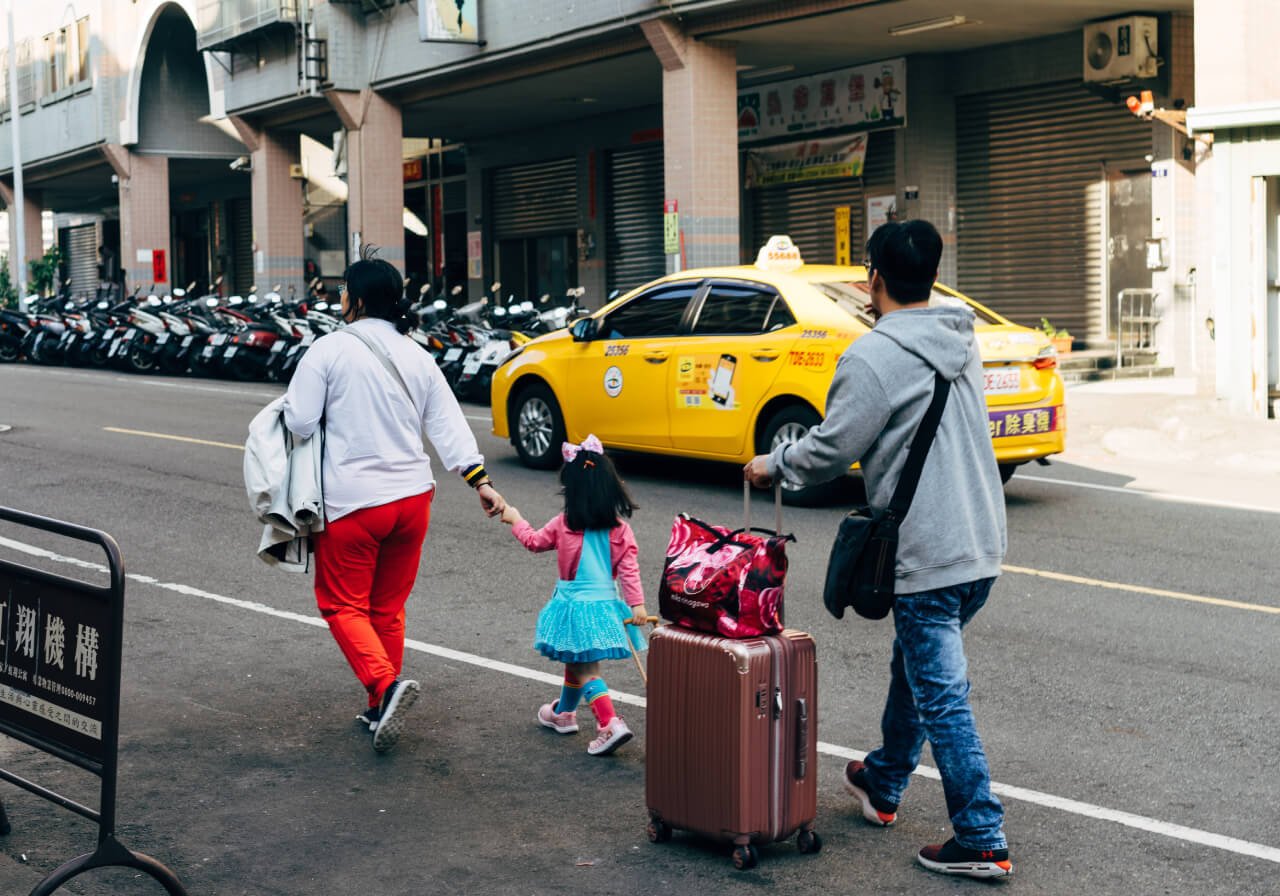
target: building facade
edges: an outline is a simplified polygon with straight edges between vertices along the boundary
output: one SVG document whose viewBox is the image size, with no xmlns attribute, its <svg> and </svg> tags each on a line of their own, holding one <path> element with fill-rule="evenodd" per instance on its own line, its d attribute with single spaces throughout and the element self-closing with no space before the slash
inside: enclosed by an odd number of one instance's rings
<svg viewBox="0 0 1280 896">
<path fill-rule="evenodd" d="M 1238 0 L 1231 15 L 1194 16 L 1194 0 L 1167 0 L 1139 15 L 1119 1 L 1028 3 L 976 0 L 949 16 L 932 0 L 763 2 L 759 0 L 551 0 L 535 4 L 494 0 L 75 0 L 57 12 L 23 11 L 18 18 L 21 126 L 28 212 L 54 211 L 81 247 L 92 236 L 120 257 L 130 288 L 222 279 L 223 292 L 267 284 L 302 290 L 310 276 L 336 277 L 364 243 L 405 269 L 414 287 L 504 300 L 558 296 L 581 285 L 591 305 L 673 268 L 748 262 L 769 234 L 789 232 L 810 262 L 859 261 L 869 231 L 888 218 L 927 217 L 947 240 L 941 277 L 1020 323 L 1068 329 L 1080 344 L 1146 353 L 1226 394 L 1239 386 L 1218 359 L 1235 339 L 1236 312 L 1217 268 L 1210 288 L 1200 207 L 1216 194 L 1198 170 L 1219 165 L 1227 136 L 1210 148 L 1163 119 L 1131 115 L 1126 98 L 1147 89 L 1159 110 L 1197 109 L 1197 61 L 1205 28 L 1236 28 L 1268 4 Z M 0 191 L 11 201 L 9 141 L 0 133 Z"/>
</svg>

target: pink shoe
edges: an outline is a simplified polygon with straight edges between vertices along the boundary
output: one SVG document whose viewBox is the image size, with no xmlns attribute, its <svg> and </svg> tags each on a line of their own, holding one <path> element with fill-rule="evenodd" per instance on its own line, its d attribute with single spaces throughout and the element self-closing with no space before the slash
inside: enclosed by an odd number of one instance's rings
<svg viewBox="0 0 1280 896">
<path fill-rule="evenodd" d="M 555 712 L 555 704 L 544 704 L 538 709 L 537 718 L 540 724 L 555 731 L 560 734 L 570 734 L 577 733 L 579 729 L 575 712 Z"/>
<path fill-rule="evenodd" d="M 634 736 L 621 716 L 616 716 L 607 726 L 600 728 L 595 739 L 589 744 L 587 751 L 590 755 L 601 756 L 610 754 L 623 745 Z"/>
</svg>

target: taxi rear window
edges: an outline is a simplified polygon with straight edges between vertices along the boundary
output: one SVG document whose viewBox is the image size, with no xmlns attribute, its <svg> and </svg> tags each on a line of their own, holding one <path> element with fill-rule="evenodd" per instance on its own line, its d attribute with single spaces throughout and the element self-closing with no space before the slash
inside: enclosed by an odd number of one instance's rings
<svg viewBox="0 0 1280 896">
<path fill-rule="evenodd" d="M 874 325 L 874 319 L 869 312 L 870 292 L 868 282 L 864 281 L 838 281 L 816 282 L 812 285 L 834 302 L 843 310 L 869 326 Z M 935 287 L 932 291 L 929 302 L 929 307 L 940 307 L 953 306 L 968 307 L 973 310 L 979 323 L 990 325 L 1000 325 L 1006 322 L 989 313 L 983 308 L 960 297 Z"/>
</svg>

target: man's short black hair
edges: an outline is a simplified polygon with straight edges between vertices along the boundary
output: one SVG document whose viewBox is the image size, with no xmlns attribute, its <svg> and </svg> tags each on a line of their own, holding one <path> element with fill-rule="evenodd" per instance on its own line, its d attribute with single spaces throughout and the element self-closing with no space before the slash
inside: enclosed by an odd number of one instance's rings
<svg viewBox="0 0 1280 896">
<path fill-rule="evenodd" d="M 929 298 L 937 273 L 943 247 L 941 236 L 933 225 L 923 220 L 916 219 L 904 222 L 889 222 L 878 227 L 867 242 L 867 256 L 870 263 L 868 277 L 873 269 L 880 273 L 890 297 L 902 304 L 921 302 Z"/>
</svg>

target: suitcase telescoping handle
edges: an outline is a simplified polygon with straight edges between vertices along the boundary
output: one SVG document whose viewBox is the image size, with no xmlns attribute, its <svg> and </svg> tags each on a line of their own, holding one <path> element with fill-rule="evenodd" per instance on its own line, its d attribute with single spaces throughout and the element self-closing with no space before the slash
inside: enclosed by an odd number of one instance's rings
<svg viewBox="0 0 1280 896">
<path fill-rule="evenodd" d="M 777 480 L 774 485 L 775 525 L 774 531 L 776 535 L 782 536 L 782 490 L 781 481 Z M 751 485 L 749 481 L 744 480 L 744 531 L 751 531 Z"/>
</svg>

